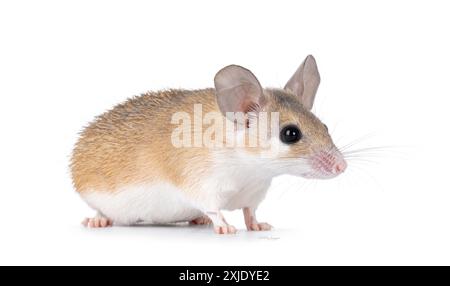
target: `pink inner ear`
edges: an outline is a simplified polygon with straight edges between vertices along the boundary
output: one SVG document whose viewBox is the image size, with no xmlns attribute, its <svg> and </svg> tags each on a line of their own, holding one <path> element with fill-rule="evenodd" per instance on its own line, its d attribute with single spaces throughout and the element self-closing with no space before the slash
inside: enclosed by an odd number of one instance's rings
<svg viewBox="0 0 450 286">
<path fill-rule="evenodd" d="M 260 106 L 259 103 L 249 100 L 245 100 L 247 101 L 242 102 L 240 108 L 244 113 L 253 112 L 257 112 L 260 110 Z"/>
<path fill-rule="evenodd" d="M 259 104 L 260 90 L 256 87 L 248 83 L 244 83 L 234 88 L 232 92 L 236 95 L 226 99 L 230 100 L 228 105 L 233 109 L 229 111 L 236 112 L 243 112 L 245 113 L 259 110 Z"/>
</svg>

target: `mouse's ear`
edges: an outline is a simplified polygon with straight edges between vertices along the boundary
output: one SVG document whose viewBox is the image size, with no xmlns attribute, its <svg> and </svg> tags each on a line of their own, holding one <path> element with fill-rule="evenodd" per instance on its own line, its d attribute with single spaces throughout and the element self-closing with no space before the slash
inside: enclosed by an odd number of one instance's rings
<svg viewBox="0 0 450 286">
<path fill-rule="evenodd" d="M 320 83 L 320 77 L 315 59 L 312 55 L 308 55 L 301 65 L 287 83 L 284 88 L 286 90 L 293 93 L 299 97 L 301 101 L 305 108 L 309 109 L 310 111 L 313 105 L 316 92 Z"/>
<path fill-rule="evenodd" d="M 225 116 L 227 112 L 242 112 L 246 113 L 252 111 L 257 111 L 262 107 L 263 94 L 263 90 L 259 82 L 252 72 L 247 69 L 237 65 L 229 65 L 220 70 L 215 76 L 214 81 L 218 105 L 221 111 Z"/>
</svg>

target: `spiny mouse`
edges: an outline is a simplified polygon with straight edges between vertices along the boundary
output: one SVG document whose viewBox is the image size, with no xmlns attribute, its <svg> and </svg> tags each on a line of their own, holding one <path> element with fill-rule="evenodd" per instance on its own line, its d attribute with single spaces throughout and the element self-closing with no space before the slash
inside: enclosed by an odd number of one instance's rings
<svg viewBox="0 0 450 286">
<path fill-rule="evenodd" d="M 315 58 L 309 54 L 283 88 L 263 88 L 253 73 L 247 69 L 237 65 L 226 66 L 214 76 L 214 88 L 191 90 L 174 89 L 147 93 L 131 98 L 99 116 L 82 131 L 73 151 L 70 167 L 75 188 L 85 202 L 98 212 L 95 217 L 84 219 L 83 224 L 88 227 L 105 227 L 113 225 L 156 224 L 187 222 L 195 224 L 212 224 L 215 232 L 221 234 L 233 234 L 237 229 L 228 223 L 220 211 L 242 209 L 247 230 L 264 231 L 273 228 L 270 224 L 258 221 L 254 212 L 265 197 L 273 178 L 284 173 L 309 178 L 332 178 L 345 171 L 347 164 L 342 154 L 334 144 L 326 127 L 311 111 L 320 80 Z"/>
</svg>

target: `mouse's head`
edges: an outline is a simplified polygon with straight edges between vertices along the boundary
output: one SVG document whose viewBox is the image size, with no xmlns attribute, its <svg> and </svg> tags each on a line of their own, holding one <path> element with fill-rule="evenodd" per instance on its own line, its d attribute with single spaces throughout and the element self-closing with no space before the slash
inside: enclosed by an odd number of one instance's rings
<svg viewBox="0 0 450 286">
<path fill-rule="evenodd" d="M 331 178 L 343 173 L 347 166 L 343 156 L 335 146 L 328 132 L 328 128 L 310 111 L 320 82 L 320 78 L 315 60 L 312 56 L 308 56 L 287 83 L 283 89 L 263 89 L 257 79 L 248 69 L 235 65 L 231 65 L 224 68 L 217 73 L 214 79 L 218 104 L 222 114 L 229 114 L 229 112 L 241 112 L 245 114 L 256 114 L 264 112 L 270 116 L 275 111 L 278 122 L 277 128 L 268 130 L 266 135 L 267 141 L 277 145 L 277 152 L 270 158 L 274 164 L 269 164 L 279 172 L 311 178 Z M 254 153 L 261 152 L 261 148 L 246 148 L 247 152 Z M 251 126 L 254 116 L 248 115 L 246 125 Z"/>
</svg>

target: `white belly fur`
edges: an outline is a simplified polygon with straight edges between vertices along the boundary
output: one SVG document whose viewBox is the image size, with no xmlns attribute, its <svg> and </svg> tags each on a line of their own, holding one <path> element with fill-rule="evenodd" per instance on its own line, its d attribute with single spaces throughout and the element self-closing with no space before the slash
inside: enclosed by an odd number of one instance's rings
<svg viewBox="0 0 450 286">
<path fill-rule="evenodd" d="M 161 223 L 170 223 L 182 221 L 188 221 L 196 218 L 202 216 L 202 212 L 195 207 L 193 203 L 184 196 L 181 190 L 170 184 L 166 183 L 159 183 L 151 185 L 130 186 L 113 193 L 109 192 L 94 191 L 86 192 L 82 194 L 83 199 L 93 208 L 97 210 L 118 224 L 134 224 L 139 222 L 160 224 Z"/>
<path fill-rule="evenodd" d="M 257 188 L 253 185 L 249 188 L 244 188 L 226 191 L 218 185 L 211 189 L 207 193 L 208 200 L 204 200 L 194 201 L 186 196 L 183 191 L 168 183 L 161 183 L 126 187 L 114 192 L 97 191 L 93 190 L 82 193 L 82 197 L 91 207 L 112 220 L 116 223 L 126 225 L 140 223 L 159 224 L 189 221 L 204 215 L 204 211 L 215 210 L 215 207 L 222 209 L 232 210 L 249 206 L 256 207 L 264 197 L 270 182 L 265 182 L 264 188 Z M 210 210 L 209 206 L 214 206 Z"/>
</svg>

